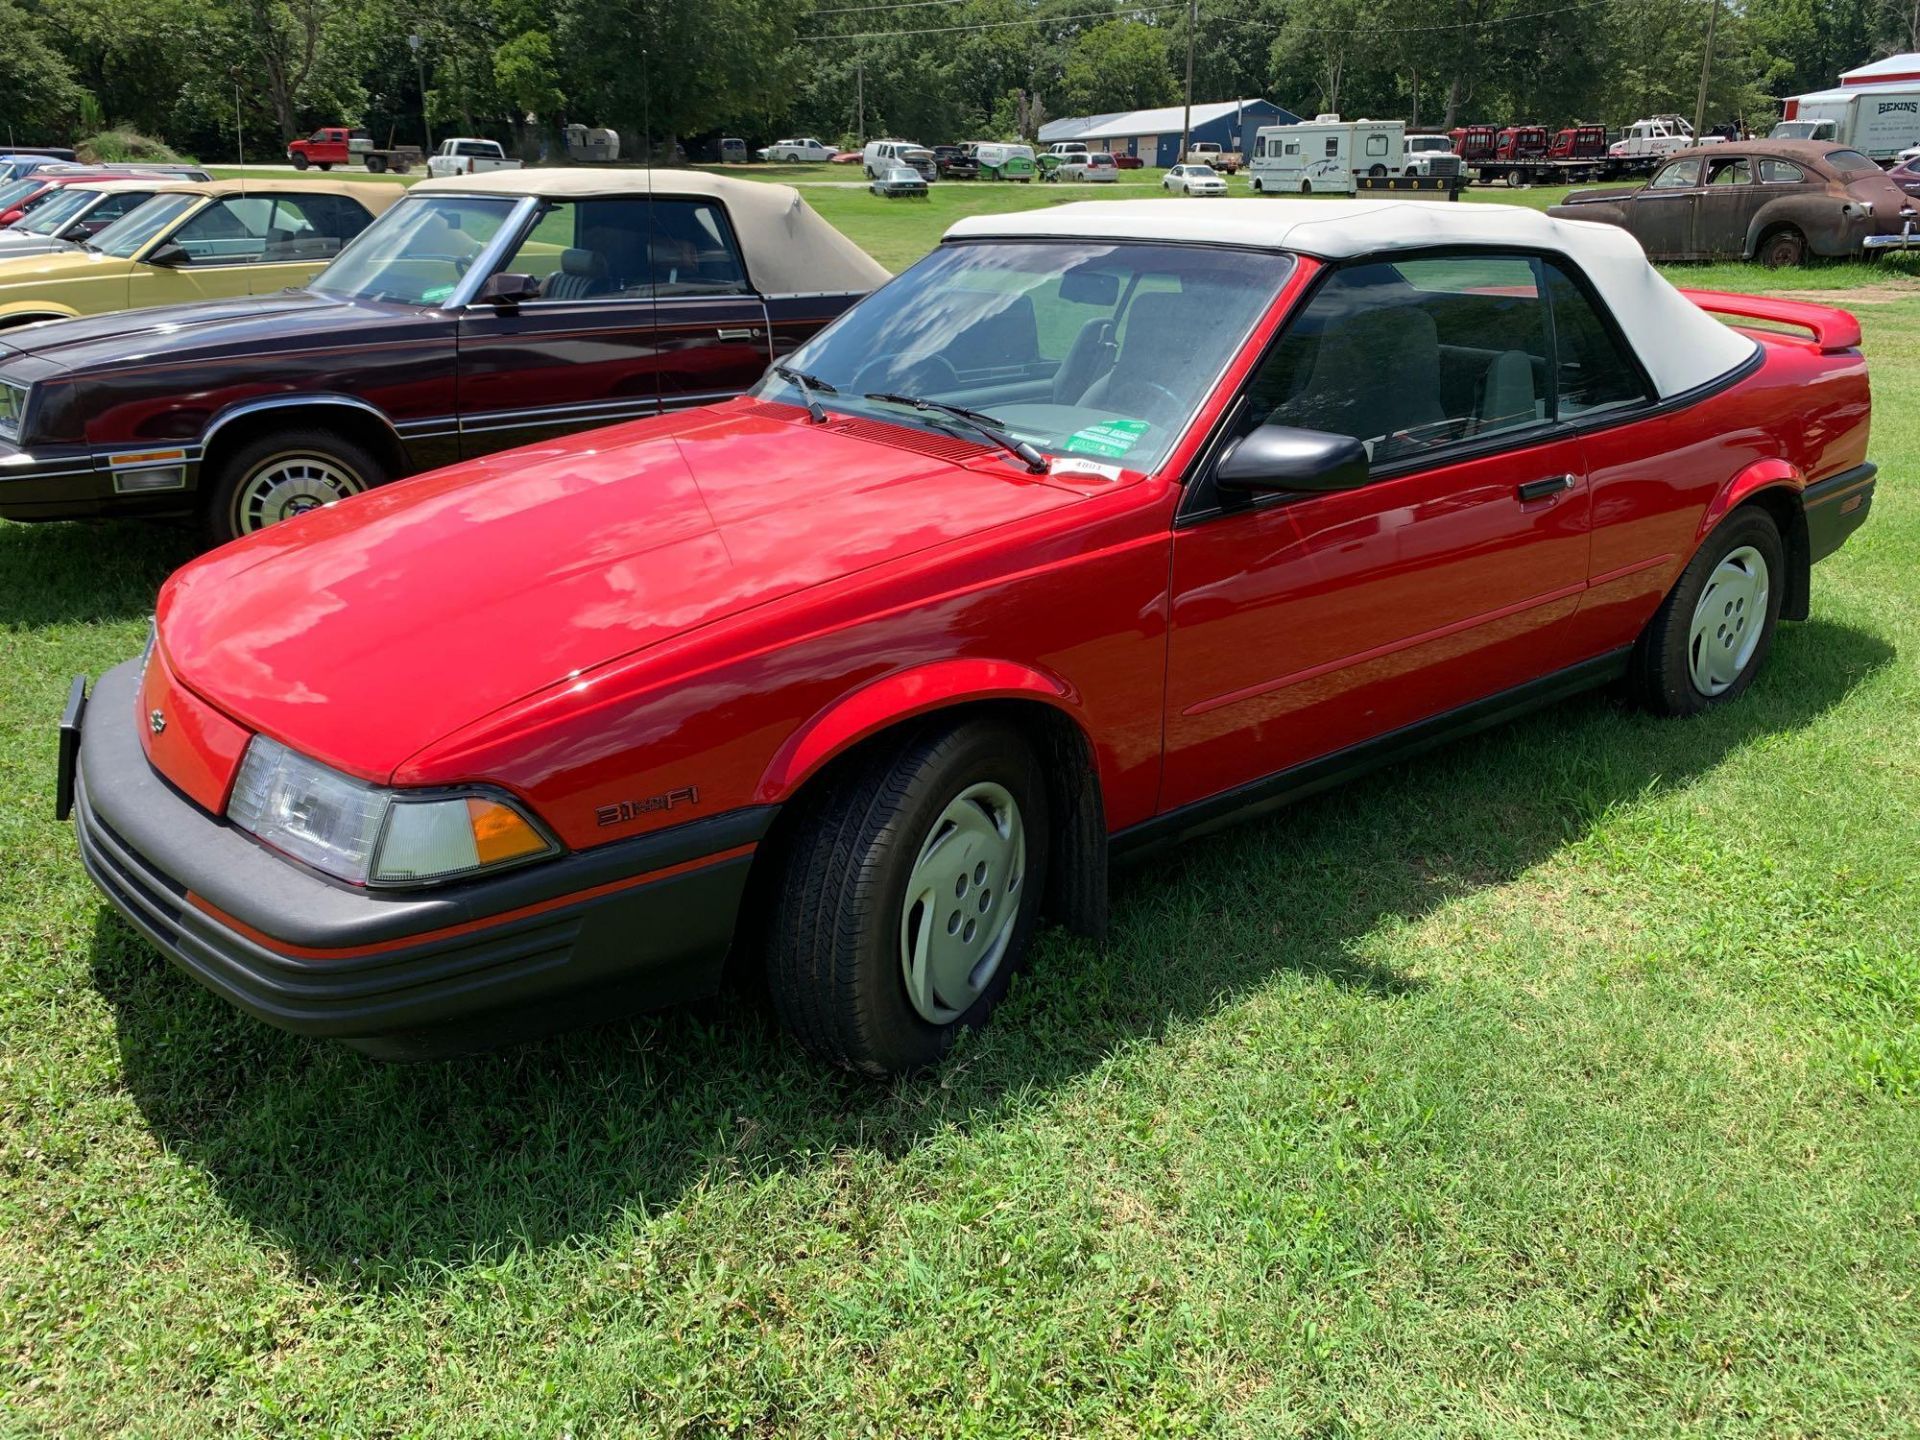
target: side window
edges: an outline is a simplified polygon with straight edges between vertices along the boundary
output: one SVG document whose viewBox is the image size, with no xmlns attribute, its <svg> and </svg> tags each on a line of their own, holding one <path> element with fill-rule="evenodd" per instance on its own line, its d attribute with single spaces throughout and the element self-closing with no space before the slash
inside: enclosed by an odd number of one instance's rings
<svg viewBox="0 0 1920 1440">
<path fill-rule="evenodd" d="M 1459 441 L 1546 423 L 1552 394 L 1546 309 L 1533 260 L 1490 255 L 1358 264 L 1334 271 L 1271 351 L 1251 380 L 1243 432 L 1265 422 L 1352 436 L 1366 442 L 1374 466 L 1391 466 Z"/>
<path fill-rule="evenodd" d="M 1640 372 L 1628 352 L 1580 287 L 1556 265 L 1543 265 L 1552 314 L 1557 360 L 1556 374 L 1557 416 L 1563 419 L 1642 403 L 1649 398 Z"/>
<path fill-rule="evenodd" d="M 1388 138 L 1381 133 L 1367 136 L 1366 145 L 1366 154 L 1370 156 L 1382 156 L 1388 153 Z"/>
<path fill-rule="evenodd" d="M 347 197 L 317 194 L 304 196 L 276 196 L 263 245 L 262 262 L 293 262 L 330 259 L 371 221 L 367 211 Z"/>
<path fill-rule="evenodd" d="M 1327 158 L 1334 158 L 1338 156 L 1339 143 L 1337 137 L 1329 136 L 1325 142 L 1325 154 Z"/>
<path fill-rule="evenodd" d="M 1787 161 L 1774 159 L 1760 159 L 1759 164 L 1759 177 L 1763 184 L 1797 184 L 1805 181 L 1805 175 L 1799 166 Z"/>
<path fill-rule="evenodd" d="M 1287 142 L 1285 146 L 1285 153 L 1288 155 L 1298 155 L 1300 151 L 1299 145 L 1294 142 Z"/>
<path fill-rule="evenodd" d="M 186 264 L 194 267 L 224 264 L 258 263 L 263 255 L 274 203 L 270 196 L 236 196 L 206 207 L 180 227 L 170 241 L 186 252 Z"/>
<path fill-rule="evenodd" d="M 1709 185 L 1721 187 L 1750 184 L 1752 179 L 1752 168 L 1748 159 L 1743 157 L 1730 160 L 1717 160 L 1710 163 Z"/>
<path fill-rule="evenodd" d="M 1702 162 L 1696 159 L 1671 162 L 1660 170 L 1651 183 L 1650 188 L 1654 190 L 1684 189 L 1698 186 Z"/>
<path fill-rule="evenodd" d="M 503 269 L 541 279 L 543 300 L 572 301 L 601 298 L 623 300 L 747 293 L 749 289 L 734 238 L 721 209 L 712 203 L 669 199 L 614 198 L 553 203 L 522 240 Z"/>
</svg>

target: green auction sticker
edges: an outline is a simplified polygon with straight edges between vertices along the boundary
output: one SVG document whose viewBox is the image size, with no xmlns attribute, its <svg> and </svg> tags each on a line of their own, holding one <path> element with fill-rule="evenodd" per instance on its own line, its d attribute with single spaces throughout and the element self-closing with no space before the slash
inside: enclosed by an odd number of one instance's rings
<svg viewBox="0 0 1920 1440">
<path fill-rule="evenodd" d="M 449 297 L 454 291 L 456 286 L 452 284 L 433 288 L 424 292 L 421 297 L 422 303 L 436 303 Z"/>
<path fill-rule="evenodd" d="M 1114 419 L 1081 429 L 1069 438 L 1064 447 L 1070 452 L 1090 454 L 1114 458 L 1123 457 L 1132 450 L 1151 427 L 1149 422 L 1136 419 Z"/>
</svg>

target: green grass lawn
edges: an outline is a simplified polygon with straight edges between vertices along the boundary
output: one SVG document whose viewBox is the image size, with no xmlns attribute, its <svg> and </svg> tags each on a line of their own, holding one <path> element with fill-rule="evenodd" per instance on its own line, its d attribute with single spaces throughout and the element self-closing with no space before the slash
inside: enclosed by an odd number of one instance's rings
<svg viewBox="0 0 1920 1440">
<path fill-rule="evenodd" d="M 1604 695 L 1569 703 L 1121 874 L 1109 946 L 1049 935 L 993 1026 L 935 1076 L 878 1088 L 822 1072 L 731 999 L 487 1057 L 397 1069 L 266 1030 L 179 976 L 102 906 L 50 812 L 54 721 L 69 678 L 137 651 L 158 581 L 191 550 L 183 532 L 135 525 L 0 527 L 0 1434 L 595 1435 L 1890 1436 L 1920 1432 L 1920 670 L 1920 283 L 1895 267 L 1839 266 L 1777 276 L 1733 266 L 1682 271 L 1682 283 L 1851 293 L 1867 331 L 1882 482 L 1871 523 L 1815 576 L 1813 620 L 1783 628 L 1768 669 L 1740 704 L 1691 723 L 1653 720 Z M 926 205 L 810 191 L 825 214 L 896 265 L 969 206 L 1001 204 L 998 187 L 939 187 Z"/>
</svg>

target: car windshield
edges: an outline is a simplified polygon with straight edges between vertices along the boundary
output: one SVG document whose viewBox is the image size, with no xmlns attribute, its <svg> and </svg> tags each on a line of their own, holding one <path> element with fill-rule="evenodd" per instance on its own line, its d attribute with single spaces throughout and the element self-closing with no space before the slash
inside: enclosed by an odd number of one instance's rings
<svg viewBox="0 0 1920 1440">
<path fill-rule="evenodd" d="M 1143 472 L 1160 465 L 1292 268 L 1291 258 L 1275 254 L 1138 242 L 995 241 L 944 245 L 804 345 L 781 367 L 815 382 L 813 396 L 829 409 L 975 438 L 975 431 L 940 415 L 869 398 L 877 394 L 905 395 L 984 413 L 1043 454 L 1111 462 Z M 771 371 L 754 393 L 791 404 L 801 398 L 793 381 Z"/>
<path fill-rule="evenodd" d="M 31 178 L 23 180 L 18 180 L 0 186 L 0 210 L 13 208 L 22 200 L 41 188 L 42 182 Z"/>
<path fill-rule="evenodd" d="M 204 197 L 190 193 L 156 196 L 104 229 L 90 241 L 90 248 L 118 258 L 130 258 L 189 211 L 202 204 Z"/>
<path fill-rule="evenodd" d="M 76 187 L 65 187 L 32 208 L 24 218 L 14 227 L 23 232 L 46 235 L 55 233 L 94 202 L 99 193 Z"/>
<path fill-rule="evenodd" d="M 309 284 L 312 290 L 338 296 L 411 305 L 438 305 L 453 294 L 477 257 L 485 250 L 519 204 L 517 198 L 440 195 L 407 198 L 376 220 Z"/>
</svg>

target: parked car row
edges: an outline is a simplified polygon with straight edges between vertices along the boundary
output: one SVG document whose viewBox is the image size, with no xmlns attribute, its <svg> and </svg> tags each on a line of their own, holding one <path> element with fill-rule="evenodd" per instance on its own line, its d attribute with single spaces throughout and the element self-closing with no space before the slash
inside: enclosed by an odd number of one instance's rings
<svg viewBox="0 0 1920 1440">
<path fill-rule="evenodd" d="M 855 304 L 883 273 L 785 187 L 675 173 L 564 171 L 452 176 L 400 197 L 304 290 L 0 332 L 0 497 L 41 517 L 211 504 L 215 533 L 252 532 L 179 570 L 160 591 L 147 652 L 71 689 L 53 789 L 105 900 L 187 975 L 272 1025 L 411 1058 L 706 994 L 732 969 L 761 977 L 775 1012 L 814 1056 L 875 1076 L 931 1064 L 1006 997 L 1044 921 L 1105 933 L 1108 866 L 1580 690 L 1619 683 L 1655 713 L 1690 716 L 1736 702 L 1763 666 L 1778 623 L 1810 614 L 1810 574 L 1871 512 L 1870 387 L 1853 317 L 1804 302 L 1675 291 L 1623 231 L 1504 206 L 1292 200 L 1063 205 L 961 220 L 928 257 Z"/>
<path fill-rule="evenodd" d="M 884 270 L 818 217 L 792 189 L 674 171 L 650 192 L 645 171 L 571 169 L 452 176 L 413 186 L 309 180 L 173 183 L 80 246 L 0 266 L 0 507 L 0 518 L 34 520 L 117 514 L 197 516 L 211 541 L 231 539 L 420 469 L 621 419 L 660 413 L 738 393 L 858 297 L 887 279 Z M 82 313 L 95 319 L 23 324 Z"/>
</svg>

